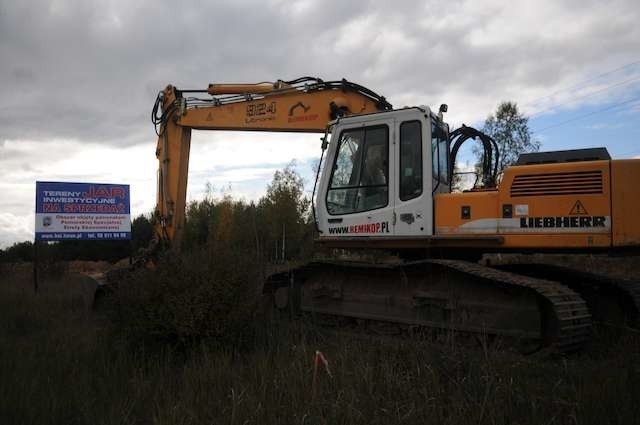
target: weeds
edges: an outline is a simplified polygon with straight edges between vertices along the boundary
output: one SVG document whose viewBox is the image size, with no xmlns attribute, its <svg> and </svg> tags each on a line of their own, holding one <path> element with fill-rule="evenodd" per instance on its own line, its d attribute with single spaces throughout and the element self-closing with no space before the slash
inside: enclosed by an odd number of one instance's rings
<svg viewBox="0 0 640 425">
<path fill-rule="evenodd" d="M 33 294 L 28 272 L 14 270 L 10 278 L 5 274 L 0 283 L 0 424 L 13 424 L 367 424 L 411 423 L 420 424 L 627 424 L 638 423 L 640 392 L 640 337 L 631 333 L 611 345 L 563 359 L 528 357 L 494 349 L 490 344 L 479 350 L 452 344 L 436 345 L 424 338 L 392 338 L 350 334 L 319 329 L 309 323 L 263 322 L 251 317 L 252 332 L 245 333 L 242 350 L 233 342 L 220 343 L 216 337 L 193 339 L 187 344 L 163 343 L 150 344 L 145 337 L 132 344 L 129 334 L 123 339 L 123 328 L 87 311 L 82 294 L 85 283 L 78 276 L 42 283 L 38 295 Z M 329 361 L 333 377 L 318 371 L 314 398 L 312 392 L 315 351 L 320 349 Z M 183 279 L 193 285 L 211 281 L 205 266 Z M 176 314 L 176 318 L 201 327 L 198 321 Z M 163 269 L 153 276 L 161 281 Z"/>
<path fill-rule="evenodd" d="M 168 342 L 189 345 L 204 339 L 222 346 L 239 345 L 252 330 L 253 316 L 256 309 L 258 290 L 258 273 L 242 258 L 222 258 L 218 255 L 213 262 L 208 252 L 202 250 L 183 255 L 167 254 L 154 270 L 142 269 L 125 276 L 115 291 L 115 304 L 111 312 L 111 317 L 128 338 L 150 342 Z"/>
</svg>

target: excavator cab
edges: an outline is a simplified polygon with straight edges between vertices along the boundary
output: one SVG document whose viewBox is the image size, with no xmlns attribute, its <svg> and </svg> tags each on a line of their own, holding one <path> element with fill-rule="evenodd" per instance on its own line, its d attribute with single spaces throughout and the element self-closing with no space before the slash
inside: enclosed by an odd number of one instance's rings
<svg viewBox="0 0 640 425">
<path fill-rule="evenodd" d="M 316 215 L 321 238 L 358 237 L 386 238 L 400 236 L 429 236 L 433 234 L 433 194 L 450 192 L 448 127 L 426 107 L 413 107 L 382 113 L 350 116 L 338 119 L 331 124 L 332 138 L 328 146 L 328 152 L 319 184 L 316 199 Z"/>
</svg>

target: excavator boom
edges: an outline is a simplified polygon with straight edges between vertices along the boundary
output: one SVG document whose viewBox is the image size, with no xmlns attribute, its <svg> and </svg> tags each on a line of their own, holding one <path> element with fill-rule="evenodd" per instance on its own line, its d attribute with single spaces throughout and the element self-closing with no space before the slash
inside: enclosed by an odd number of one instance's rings
<svg viewBox="0 0 640 425">
<path fill-rule="evenodd" d="M 175 249 L 179 249 L 183 230 L 191 133 L 191 129 L 290 132 L 325 132 L 329 122 L 343 116 L 373 113 L 393 109 L 383 97 L 364 87 L 346 80 L 326 82 L 316 78 L 303 77 L 292 81 L 278 81 L 274 83 L 242 84 L 210 84 L 207 90 L 180 90 L 169 84 L 158 96 L 153 108 L 152 117 L 158 136 L 156 155 L 159 161 L 157 204 L 155 215 L 156 239 L 168 243 Z"/>
</svg>

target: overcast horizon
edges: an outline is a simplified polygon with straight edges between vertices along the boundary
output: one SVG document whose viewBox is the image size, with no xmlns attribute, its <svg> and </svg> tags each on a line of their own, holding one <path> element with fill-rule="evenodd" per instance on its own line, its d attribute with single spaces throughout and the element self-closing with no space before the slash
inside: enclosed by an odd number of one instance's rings
<svg viewBox="0 0 640 425">
<path fill-rule="evenodd" d="M 33 238 L 35 181 L 81 181 L 131 184 L 131 217 L 153 210 L 156 190 L 156 136 L 149 116 L 157 93 L 170 83 L 180 88 L 206 88 L 209 83 L 287 80 L 308 75 L 330 80 L 346 78 L 382 94 L 395 106 L 449 104 L 446 120 L 455 128 L 464 123 L 479 128 L 501 101 L 515 101 L 530 119 L 529 126 L 545 151 L 605 146 L 614 158 L 640 157 L 640 3 L 636 1 L 452 1 L 363 2 L 359 1 L 233 1 L 180 3 L 164 1 L 0 1 L 0 87 L 5 95 L 0 105 L 0 189 L 4 195 L 0 210 L 0 248 Z M 295 160 L 300 173 L 312 185 L 311 165 L 320 155 L 319 135 L 195 131 L 192 138 L 188 199 L 201 199 L 209 183 L 219 190 L 231 186 L 230 195 L 251 200 L 262 196 L 275 171 Z"/>
</svg>

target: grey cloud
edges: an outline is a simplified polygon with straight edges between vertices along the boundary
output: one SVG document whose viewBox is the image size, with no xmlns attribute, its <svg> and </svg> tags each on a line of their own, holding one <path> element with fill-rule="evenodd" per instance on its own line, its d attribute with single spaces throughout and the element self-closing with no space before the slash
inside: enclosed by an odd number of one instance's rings
<svg viewBox="0 0 640 425">
<path fill-rule="evenodd" d="M 580 73 L 582 69 L 640 50 L 640 34 L 634 22 L 639 12 L 633 0 L 593 5 L 588 8 L 608 11 L 600 16 L 568 3 L 563 7 L 567 19 L 557 32 L 576 27 L 563 39 L 531 31 L 504 35 L 504 39 L 485 45 L 474 45 L 473 36 L 499 27 L 504 3 L 490 2 L 483 7 L 464 1 L 443 3 L 433 2 L 305 2 L 271 1 L 191 2 L 187 4 L 165 1 L 137 2 L 135 6 L 123 1 L 95 4 L 85 1 L 55 2 L 3 2 L 0 7 L 0 56 L 5 59 L 0 66 L 0 88 L 5 95 L 0 105 L 0 140 L 64 138 L 120 145 L 154 142 L 148 117 L 155 94 L 168 83 L 187 88 L 203 88 L 212 81 L 259 81 L 313 74 L 326 78 L 351 78 L 379 91 L 393 101 L 396 96 L 419 103 L 431 103 L 433 99 L 464 96 L 491 104 L 507 95 L 516 96 L 523 87 L 545 89 Z M 483 119 L 487 111 L 465 111 L 466 118 Z"/>
<path fill-rule="evenodd" d="M 180 7 L 176 2 L 148 2 L 132 7 L 124 3 L 103 4 L 98 8 L 88 2 L 65 3 L 32 2 L 26 5 L 19 2 L 2 4 L 0 56 L 12 59 L 0 65 L 0 87 L 7 95 L 0 104 L 0 139 L 33 139 L 68 138 L 117 144 L 143 143 L 153 136 L 148 118 L 150 107 L 157 92 L 170 82 L 182 87 L 205 87 L 208 82 L 215 80 L 235 81 L 240 80 L 271 79 L 287 74 L 295 76 L 303 70 L 288 65 L 296 59 L 290 55 L 292 45 L 309 46 L 310 32 L 319 27 L 319 21 L 307 28 L 297 25 L 287 25 L 287 15 L 278 10 L 278 4 L 265 7 L 241 2 L 192 4 Z"/>
</svg>

